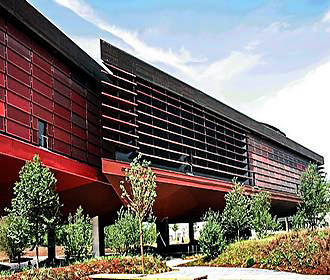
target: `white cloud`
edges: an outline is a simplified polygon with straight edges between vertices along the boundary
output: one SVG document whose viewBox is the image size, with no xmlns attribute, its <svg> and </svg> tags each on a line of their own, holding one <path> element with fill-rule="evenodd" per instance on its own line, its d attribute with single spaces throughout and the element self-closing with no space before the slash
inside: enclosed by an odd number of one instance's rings
<svg viewBox="0 0 330 280">
<path fill-rule="evenodd" d="M 326 12 L 322 18 L 321 22 L 326 23 L 330 22 L 330 10 Z"/>
<path fill-rule="evenodd" d="M 321 154 L 325 157 L 326 169 L 327 173 L 330 174 L 330 166 L 328 161 L 330 160 L 330 131 L 329 122 L 330 86 L 329 82 L 330 70 L 330 60 L 316 67 L 305 75 L 302 79 L 297 80 L 289 84 L 280 90 L 272 97 L 265 97 L 257 102 L 251 107 L 250 114 L 260 121 L 266 122 L 274 125 L 286 133 L 288 137 L 302 144 L 306 147 Z"/>
</svg>

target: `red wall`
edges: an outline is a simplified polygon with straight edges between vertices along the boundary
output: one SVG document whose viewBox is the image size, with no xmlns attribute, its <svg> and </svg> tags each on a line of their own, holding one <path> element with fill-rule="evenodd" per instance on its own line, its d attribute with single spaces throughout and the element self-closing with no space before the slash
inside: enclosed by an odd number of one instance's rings
<svg viewBox="0 0 330 280">
<path fill-rule="evenodd" d="M 100 105 L 95 81 L 86 76 L 76 68 L 66 63 L 64 59 L 54 54 L 52 50 L 36 40 L 31 38 L 31 34 L 17 24 L 9 22 L 1 14 L 0 19 L 0 132 L 17 137 L 22 140 L 38 145 L 38 119 L 47 122 L 47 132 L 50 150 L 69 156 L 75 159 L 95 165 L 100 165 L 101 148 L 100 135 Z"/>
</svg>

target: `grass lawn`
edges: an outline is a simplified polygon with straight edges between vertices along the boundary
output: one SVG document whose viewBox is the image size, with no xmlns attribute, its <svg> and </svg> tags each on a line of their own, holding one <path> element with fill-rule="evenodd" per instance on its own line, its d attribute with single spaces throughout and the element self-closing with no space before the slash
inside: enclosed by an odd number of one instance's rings
<svg viewBox="0 0 330 280">
<path fill-rule="evenodd" d="M 207 261 L 202 258 L 186 265 L 191 266 L 198 265 L 221 266 L 246 267 L 254 267 L 272 269 L 308 274 L 330 274 L 330 228 L 320 230 L 294 232 L 272 236 L 261 240 L 253 240 L 241 241 L 228 245 L 224 251 L 215 259 Z"/>
</svg>

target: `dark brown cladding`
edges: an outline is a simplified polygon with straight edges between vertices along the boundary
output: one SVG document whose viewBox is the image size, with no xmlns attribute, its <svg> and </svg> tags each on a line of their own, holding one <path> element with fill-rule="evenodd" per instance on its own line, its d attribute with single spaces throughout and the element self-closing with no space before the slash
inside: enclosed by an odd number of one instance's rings
<svg viewBox="0 0 330 280">
<path fill-rule="evenodd" d="M 324 161 L 323 157 L 316 153 L 306 148 L 285 136 L 280 132 L 243 114 L 195 88 L 158 69 L 129 54 L 106 42 L 101 39 L 101 57 L 103 61 L 110 63 L 156 85 L 174 92 L 179 95 L 184 97 L 205 107 L 212 111 L 225 117 L 231 120 L 237 124 L 243 125 L 248 130 L 277 143 L 322 165 Z"/>
</svg>

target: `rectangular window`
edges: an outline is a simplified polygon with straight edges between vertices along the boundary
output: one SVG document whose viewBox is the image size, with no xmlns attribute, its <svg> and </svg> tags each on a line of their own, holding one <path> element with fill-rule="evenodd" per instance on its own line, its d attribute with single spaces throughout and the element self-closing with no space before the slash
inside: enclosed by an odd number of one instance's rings
<svg viewBox="0 0 330 280">
<path fill-rule="evenodd" d="M 47 149 L 48 147 L 48 137 L 46 135 L 46 122 L 42 121 L 43 120 L 38 120 L 38 128 L 39 146 L 40 146 Z"/>
</svg>

